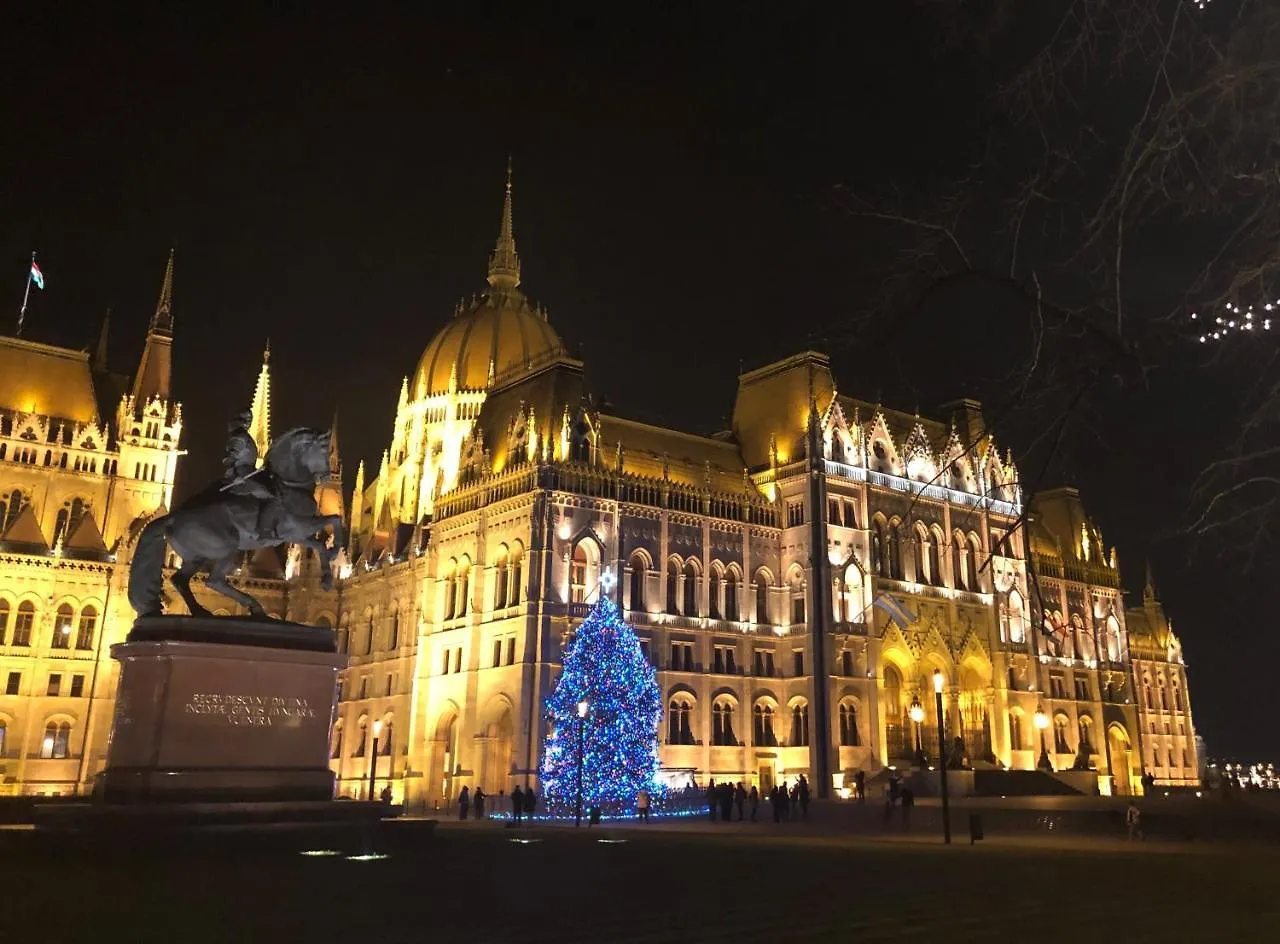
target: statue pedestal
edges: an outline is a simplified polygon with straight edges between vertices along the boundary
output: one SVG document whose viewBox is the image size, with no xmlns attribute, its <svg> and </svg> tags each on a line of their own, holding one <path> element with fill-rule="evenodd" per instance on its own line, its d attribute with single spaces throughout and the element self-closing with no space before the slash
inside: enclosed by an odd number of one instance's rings
<svg viewBox="0 0 1280 944">
<path fill-rule="evenodd" d="M 331 800 L 335 779 L 329 768 L 329 736 L 336 695 L 336 675 L 348 660 L 336 652 L 332 631 L 290 624 L 222 618 L 150 617 L 139 619 L 126 642 L 112 646 L 112 657 L 121 663 L 117 702 L 106 766 L 95 784 L 95 795 L 108 802 L 191 802 Z"/>
</svg>

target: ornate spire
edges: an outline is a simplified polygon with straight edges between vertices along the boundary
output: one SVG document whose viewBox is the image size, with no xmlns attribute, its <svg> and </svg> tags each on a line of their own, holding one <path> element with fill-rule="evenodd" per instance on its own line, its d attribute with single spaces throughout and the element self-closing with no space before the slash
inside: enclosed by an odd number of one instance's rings
<svg viewBox="0 0 1280 944">
<path fill-rule="evenodd" d="M 268 338 L 264 351 L 262 365 L 257 381 L 251 407 L 252 413 L 249 431 L 258 449 L 258 464 L 260 467 L 271 444 L 270 422 L 271 418 L 271 391 L 269 367 L 270 351 L 270 343 Z"/>
<path fill-rule="evenodd" d="M 513 289 L 520 284 L 520 264 L 514 241 L 512 215 L 512 173 L 511 162 L 509 157 L 504 200 L 499 235 L 489 261 L 487 281 L 496 289 Z"/>
<path fill-rule="evenodd" d="M 1144 592 L 1144 602 L 1154 602 L 1157 597 L 1152 568 L 1149 557 L 1146 562 L 1146 568 Z"/>
<path fill-rule="evenodd" d="M 150 328 L 152 332 L 172 335 L 173 321 L 171 308 L 174 259 L 174 251 L 171 247 L 157 305 L 151 321 Z"/>
<path fill-rule="evenodd" d="M 108 307 L 102 323 L 95 353 L 94 370 L 104 373 L 108 368 L 108 344 L 111 309 Z"/>
</svg>

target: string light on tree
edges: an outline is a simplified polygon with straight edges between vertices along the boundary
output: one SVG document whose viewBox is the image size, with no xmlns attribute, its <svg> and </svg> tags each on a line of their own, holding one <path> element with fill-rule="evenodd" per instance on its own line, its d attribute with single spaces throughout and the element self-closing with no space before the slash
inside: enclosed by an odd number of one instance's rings
<svg viewBox="0 0 1280 944">
<path fill-rule="evenodd" d="M 544 708 L 551 729 L 545 743 L 541 775 L 547 806 L 554 813 L 571 815 L 577 801 L 579 745 L 581 735 L 582 790 L 584 807 L 599 806 L 610 813 L 632 810 L 637 793 L 642 789 L 657 797 L 664 791 L 656 776 L 659 768 L 657 734 L 662 715 L 661 697 L 654 669 L 642 652 L 638 638 L 609 597 L 603 594 L 575 633 L 564 654 L 562 673 Z M 579 703 L 586 701 L 591 708 L 586 717 L 579 716 Z"/>
<path fill-rule="evenodd" d="M 1260 317 L 1256 316 L 1252 305 L 1242 309 L 1238 304 L 1226 303 L 1224 315 L 1214 317 L 1212 322 L 1204 321 L 1208 326 L 1203 333 L 1199 335 L 1199 342 L 1219 341 L 1233 332 L 1271 331 L 1272 319 L 1269 314 L 1264 314 Z M 1262 306 L 1264 313 L 1270 313 L 1280 306 L 1280 299 Z M 1201 321 L 1197 312 L 1190 315 L 1192 321 Z"/>
</svg>

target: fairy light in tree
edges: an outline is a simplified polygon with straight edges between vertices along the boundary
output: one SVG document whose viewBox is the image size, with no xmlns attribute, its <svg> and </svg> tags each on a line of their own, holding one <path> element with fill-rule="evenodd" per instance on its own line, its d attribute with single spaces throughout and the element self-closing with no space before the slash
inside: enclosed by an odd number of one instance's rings
<svg viewBox="0 0 1280 944">
<path fill-rule="evenodd" d="M 1256 314 L 1252 305 L 1242 308 L 1236 304 L 1228 302 L 1224 307 L 1224 314 L 1213 317 L 1211 322 L 1207 319 L 1203 319 L 1204 324 L 1208 325 L 1198 337 L 1201 344 L 1220 340 L 1235 332 L 1271 331 L 1272 319 L 1268 313 L 1280 305 L 1280 298 L 1274 302 L 1268 302 L 1261 306 L 1263 311 L 1261 315 Z M 1202 321 L 1197 312 L 1190 315 L 1192 321 Z"/>
</svg>

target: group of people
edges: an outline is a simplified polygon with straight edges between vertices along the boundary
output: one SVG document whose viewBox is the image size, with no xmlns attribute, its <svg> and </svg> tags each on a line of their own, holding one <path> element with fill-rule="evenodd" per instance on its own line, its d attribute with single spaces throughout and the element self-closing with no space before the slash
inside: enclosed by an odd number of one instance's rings
<svg viewBox="0 0 1280 944">
<path fill-rule="evenodd" d="M 896 771 L 891 771 L 886 788 L 886 804 L 884 808 L 884 818 L 886 823 L 890 822 L 896 809 L 901 809 L 901 818 L 904 829 L 909 828 L 911 812 L 914 807 L 914 791 L 908 786 L 904 784 Z M 860 800 L 865 794 L 865 788 L 863 783 L 858 784 L 858 793 Z M 859 771 L 860 778 L 863 772 Z"/>
<path fill-rule="evenodd" d="M 508 799 L 502 790 L 496 797 L 484 793 L 481 787 L 477 786 L 473 793 L 468 786 L 464 786 L 459 794 L 457 802 L 459 820 L 467 820 L 470 812 L 475 820 L 486 819 L 486 801 L 497 807 L 496 812 L 501 814 L 506 812 L 506 806 L 509 801 L 512 818 L 515 823 L 520 823 L 524 817 L 532 817 L 537 807 L 537 795 L 532 787 L 523 790 L 518 784 Z"/>
<path fill-rule="evenodd" d="M 736 821 L 744 821 L 748 806 L 750 821 L 756 821 L 762 796 L 754 783 L 748 790 L 743 782 L 734 783 L 726 781 L 719 784 L 713 779 L 709 783 L 705 795 L 709 818 L 713 821 L 731 822 L 736 808 Z M 798 779 L 789 789 L 784 781 L 775 785 L 765 793 L 764 798 L 772 805 L 773 819 L 778 822 L 794 818 L 806 819 L 810 797 L 809 785 L 804 775 L 800 775 Z"/>
</svg>

